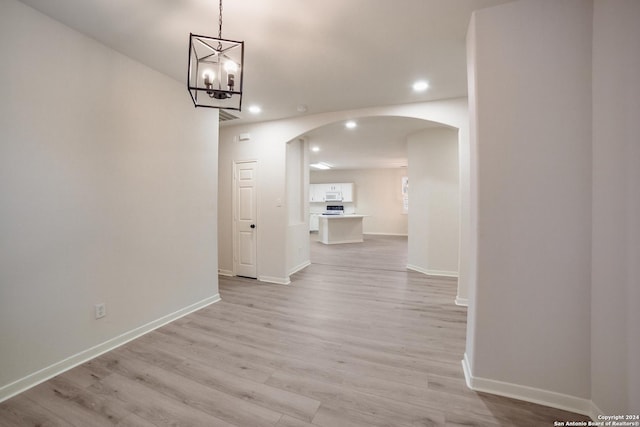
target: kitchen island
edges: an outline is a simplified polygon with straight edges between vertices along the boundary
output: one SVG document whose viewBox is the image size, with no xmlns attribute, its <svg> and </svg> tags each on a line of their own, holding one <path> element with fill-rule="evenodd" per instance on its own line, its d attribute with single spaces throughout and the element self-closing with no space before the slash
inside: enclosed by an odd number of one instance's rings
<svg viewBox="0 0 640 427">
<path fill-rule="evenodd" d="M 324 244 L 363 243 L 363 218 L 367 215 L 361 215 L 347 214 L 345 215 L 319 215 L 319 241 Z"/>
</svg>

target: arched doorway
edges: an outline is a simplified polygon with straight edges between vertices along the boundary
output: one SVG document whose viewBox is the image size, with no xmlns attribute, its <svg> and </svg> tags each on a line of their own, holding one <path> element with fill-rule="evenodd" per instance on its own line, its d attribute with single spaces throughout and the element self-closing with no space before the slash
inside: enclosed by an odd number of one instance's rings
<svg viewBox="0 0 640 427">
<path fill-rule="evenodd" d="M 310 231 L 317 231 L 318 216 L 323 219 L 323 224 L 341 224 L 345 221 L 328 221 L 321 215 L 328 208 L 343 208 L 346 215 L 363 215 L 363 234 L 372 240 L 375 236 L 397 236 L 405 239 L 386 239 L 400 252 L 404 252 L 404 258 L 395 257 L 395 263 L 402 261 L 401 267 L 436 276 L 458 277 L 458 248 L 460 223 L 458 137 L 456 129 L 422 119 L 393 116 L 372 116 L 355 118 L 323 125 L 304 134 L 303 138 L 307 145 L 310 167 L 309 215 Z M 337 202 L 326 201 L 317 194 L 317 187 L 323 188 L 328 185 L 349 186 L 351 198 Z M 333 262 L 340 262 L 339 258 L 329 256 L 339 251 L 320 250 L 312 244 L 326 259 L 335 258 Z M 414 182 L 409 196 L 407 189 L 406 182 Z M 348 261 L 358 263 L 363 260 L 352 259 Z M 386 240 L 376 237 L 381 245 Z"/>
</svg>

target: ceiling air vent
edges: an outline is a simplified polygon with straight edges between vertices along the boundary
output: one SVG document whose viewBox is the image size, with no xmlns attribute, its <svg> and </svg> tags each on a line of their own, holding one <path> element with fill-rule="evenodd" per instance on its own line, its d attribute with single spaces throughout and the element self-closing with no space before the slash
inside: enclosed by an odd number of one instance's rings
<svg viewBox="0 0 640 427">
<path fill-rule="evenodd" d="M 221 109 L 219 111 L 219 121 L 221 122 L 233 120 L 238 118 L 238 117 L 231 114 L 228 111 Z"/>
</svg>

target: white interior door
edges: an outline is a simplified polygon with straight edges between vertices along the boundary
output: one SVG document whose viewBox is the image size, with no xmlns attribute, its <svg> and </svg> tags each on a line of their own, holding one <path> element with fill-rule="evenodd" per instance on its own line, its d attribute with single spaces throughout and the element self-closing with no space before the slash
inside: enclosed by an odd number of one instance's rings
<svg viewBox="0 0 640 427">
<path fill-rule="evenodd" d="M 257 161 L 235 163 L 234 174 L 235 191 L 234 222 L 234 270 L 236 275 L 253 278 L 257 278 L 257 263 L 256 259 L 257 249 L 257 195 L 256 193 L 257 183 L 256 179 Z"/>
</svg>

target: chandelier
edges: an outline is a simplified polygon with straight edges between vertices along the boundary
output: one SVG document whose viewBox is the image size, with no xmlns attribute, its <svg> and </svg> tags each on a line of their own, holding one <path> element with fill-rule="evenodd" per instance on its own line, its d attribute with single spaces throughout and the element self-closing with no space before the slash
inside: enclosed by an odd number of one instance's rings
<svg viewBox="0 0 640 427">
<path fill-rule="evenodd" d="M 244 42 L 224 39 L 222 37 L 222 0 L 219 1 L 219 30 L 217 38 L 191 34 L 189 40 L 189 58 L 187 86 L 195 107 L 203 107 L 234 110 L 241 111 L 242 101 Z"/>
</svg>

